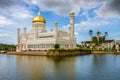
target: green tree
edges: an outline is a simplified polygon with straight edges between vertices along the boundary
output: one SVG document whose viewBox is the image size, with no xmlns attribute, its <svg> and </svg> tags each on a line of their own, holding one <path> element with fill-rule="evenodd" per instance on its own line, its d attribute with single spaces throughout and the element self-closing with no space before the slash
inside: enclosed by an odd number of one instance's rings
<svg viewBox="0 0 120 80">
<path fill-rule="evenodd" d="M 100 36 L 101 32 L 97 31 L 96 35 L 97 33 L 97 37 L 98 45 L 99 45 L 100 40 Z"/>
<path fill-rule="evenodd" d="M 16 45 L 4 44 L 0 43 L 0 50 L 13 51 L 14 50 L 15 52 L 16 48 Z"/>
<path fill-rule="evenodd" d="M 92 40 L 93 34 L 93 30 L 89 30 L 89 34 L 91 38 L 91 42 Z M 92 42 L 91 43 L 92 45 Z"/>
<path fill-rule="evenodd" d="M 96 35 L 97 33 L 97 36 L 100 36 L 101 32 L 97 31 Z"/>
<path fill-rule="evenodd" d="M 108 32 L 103 33 L 106 35 L 104 36 L 108 36 Z"/>
<path fill-rule="evenodd" d="M 60 48 L 60 45 L 59 44 L 55 44 L 54 47 L 56 49 Z"/>
<path fill-rule="evenodd" d="M 93 30 L 89 30 L 89 35 L 91 36 L 91 40 L 93 35 Z"/>
<path fill-rule="evenodd" d="M 108 32 L 105 32 L 104 34 L 106 40 L 107 35 L 108 37 Z"/>
<path fill-rule="evenodd" d="M 92 42 L 96 44 L 95 45 L 99 46 L 98 45 L 98 41 L 96 36 L 94 37 L 92 37 Z"/>
<path fill-rule="evenodd" d="M 81 44 L 83 45 L 84 43 L 82 40 Z"/>
</svg>

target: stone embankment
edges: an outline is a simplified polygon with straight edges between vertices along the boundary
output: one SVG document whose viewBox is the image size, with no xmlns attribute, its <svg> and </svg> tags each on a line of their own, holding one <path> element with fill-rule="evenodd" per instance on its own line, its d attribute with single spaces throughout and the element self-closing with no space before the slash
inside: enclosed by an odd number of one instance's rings
<svg viewBox="0 0 120 80">
<path fill-rule="evenodd" d="M 98 51 L 84 50 L 59 50 L 53 49 L 55 50 L 43 51 L 20 51 L 22 52 L 10 51 L 5 54 L 14 55 L 31 55 L 35 56 L 33 55 L 38 56 L 67 56 L 80 55 L 94 54 L 120 54 L 120 51 L 119 53 L 110 51 L 109 52 L 107 51 L 108 52 L 104 51 Z"/>
<path fill-rule="evenodd" d="M 91 51 L 86 51 L 74 50 L 49 50 L 47 54 L 49 56 L 69 56 L 78 55 L 82 55 L 91 54 Z"/>
<path fill-rule="evenodd" d="M 22 51 L 20 52 L 10 51 L 5 54 L 16 55 L 31 55 L 44 56 L 66 56 L 79 55 L 91 54 L 91 51 L 89 50 L 86 51 L 82 50 L 83 51 L 79 50 L 51 50 L 47 51 Z"/>
<path fill-rule="evenodd" d="M 14 51 L 10 51 L 5 54 L 14 55 L 30 55 L 33 56 L 31 55 L 35 56 L 33 55 L 38 56 L 46 56 L 47 55 L 47 51 L 24 51 L 18 52 Z"/>
<path fill-rule="evenodd" d="M 92 54 L 117 54 L 117 52 L 109 51 L 91 51 Z"/>
</svg>

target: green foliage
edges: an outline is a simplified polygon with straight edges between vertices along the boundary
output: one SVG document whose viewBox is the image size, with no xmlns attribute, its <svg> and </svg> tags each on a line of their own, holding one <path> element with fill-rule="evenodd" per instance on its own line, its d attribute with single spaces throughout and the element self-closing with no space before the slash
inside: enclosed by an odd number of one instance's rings
<svg viewBox="0 0 120 80">
<path fill-rule="evenodd" d="M 91 52 L 91 50 L 90 49 L 80 48 L 68 49 L 59 48 L 57 49 L 51 49 L 51 51 L 74 51 L 87 52 Z"/>
<path fill-rule="evenodd" d="M 89 35 L 92 36 L 93 35 L 93 31 L 91 30 L 89 30 Z"/>
<path fill-rule="evenodd" d="M 99 37 L 99 42 L 100 44 L 104 42 L 104 38 L 103 37 Z"/>
<path fill-rule="evenodd" d="M 16 49 L 16 45 L 3 44 L 0 43 L 0 52 L 1 50 L 10 51 L 15 51 Z"/>
<path fill-rule="evenodd" d="M 98 45 L 104 42 L 104 37 L 99 37 L 98 40 L 96 36 L 95 36 L 93 37 L 92 38 L 92 42 L 96 44 L 97 45 Z"/>
<path fill-rule="evenodd" d="M 104 36 L 108 36 L 108 32 L 103 33 L 106 35 Z"/>
<path fill-rule="evenodd" d="M 92 37 L 92 42 L 96 44 L 94 45 L 98 45 L 97 37 L 95 36 L 96 37 Z"/>
<path fill-rule="evenodd" d="M 96 34 L 98 35 L 96 36 L 100 36 L 101 32 L 98 31 Z"/>
<path fill-rule="evenodd" d="M 54 47 L 56 49 L 60 48 L 60 45 L 59 44 L 55 44 Z"/>
</svg>

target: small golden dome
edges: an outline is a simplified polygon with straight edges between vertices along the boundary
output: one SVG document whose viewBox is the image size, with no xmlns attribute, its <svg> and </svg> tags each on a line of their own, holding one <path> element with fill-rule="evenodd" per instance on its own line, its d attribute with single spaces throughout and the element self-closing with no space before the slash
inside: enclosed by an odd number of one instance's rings
<svg viewBox="0 0 120 80">
<path fill-rule="evenodd" d="M 74 15 L 75 14 L 73 10 L 72 12 L 71 10 L 70 15 Z"/>
<path fill-rule="evenodd" d="M 46 21 L 42 16 L 38 15 L 37 16 L 33 18 L 32 23 L 37 22 L 47 23 L 46 22 Z"/>
</svg>

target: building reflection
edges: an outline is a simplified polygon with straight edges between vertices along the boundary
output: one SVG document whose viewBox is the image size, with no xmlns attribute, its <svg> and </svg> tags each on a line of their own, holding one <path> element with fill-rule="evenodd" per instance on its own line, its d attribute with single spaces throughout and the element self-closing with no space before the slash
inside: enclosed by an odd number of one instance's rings
<svg viewBox="0 0 120 80">
<path fill-rule="evenodd" d="M 16 65 L 18 69 L 17 68 L 18 72 L 19 73 L 17 73 L 19 78 L 21 79 L 25 78 L 23 79 L 38 80 L 67 80 L 65 79 L 70 80 L 72 79 L 73 80 L 75 79 L 75 62 L 76 58 L 74 57 L 53 57 L 37 56 L 17 56 L 16 59 Z M 22 78 L 20 77 L 19 76 L 22 76 Z"/>
</svg>

